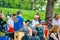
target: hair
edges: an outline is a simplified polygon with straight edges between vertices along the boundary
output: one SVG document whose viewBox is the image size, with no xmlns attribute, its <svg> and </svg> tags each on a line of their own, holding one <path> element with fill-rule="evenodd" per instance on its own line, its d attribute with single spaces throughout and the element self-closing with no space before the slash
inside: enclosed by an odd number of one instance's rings
<svg viewBox="0 0 60 40">
<path fill-rule="evenodd" d="M 56 18 L 57 15 L 59 15 L 59 14 L 55 14 L 54 18 Z"/>
<path fill-rule="evenodd" d="M 60 27 L 59 30 L 60 32 Z"/>
<path fill-rule="evenodd" d="M 57 25 L 53 25 L 53 26 L 50 30 L 50 32 L 57 33 L 58 32 L 59 26 Z"/>
<path fill-rule="evenodd" d="M 36 12 L 36 15 L 40 15 L 39 11 L 37 14 Z"/>
<path fill-rule="evenodd" d="M 17 15 L 19 15 L 23 13 L 21 11 L 17 11 Z"/>
<path fill-rule="evenodd" d="M 14 16 L 16 16 L 16 14 L 12 14 L 12 18 Z"/>
</svg>

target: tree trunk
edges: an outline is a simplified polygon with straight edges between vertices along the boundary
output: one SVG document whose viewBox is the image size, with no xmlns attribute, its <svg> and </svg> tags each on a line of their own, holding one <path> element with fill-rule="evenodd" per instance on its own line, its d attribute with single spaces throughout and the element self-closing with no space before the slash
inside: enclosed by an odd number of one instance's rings
<svg viewBox="0 0 60 40">
<path fill-rule="evenodd" d="M 3 0 L 2 1 L 2 7 L 6 6 L 5 5 L 5 1 Z"/>
<path fill-rule="evenodd" d="M 32 0 L 31 7 L 32 10 L 34 10 L 34 0 Z"/>
<path fill-rule="evenodd" d="M 56 0 L 48 0 L 47 2 L 46 11 L 46 22 L 49 20 L 47 18 L 50 17 L 51 17 L 51 20 L 53 18 L 53 14 L 54 4 Z"/>
</svg>

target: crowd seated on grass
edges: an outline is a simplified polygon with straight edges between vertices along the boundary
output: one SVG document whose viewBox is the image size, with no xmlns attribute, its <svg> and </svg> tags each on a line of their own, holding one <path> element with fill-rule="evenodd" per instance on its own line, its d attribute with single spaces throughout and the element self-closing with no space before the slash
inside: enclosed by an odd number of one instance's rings
<svg viewBox="0 0 60 40">
<path fill-rule="evenodd" d="M 34 36 L 38 36 L 39 36 L 39 38 L 41 39 L 39 40 L 60 40 L 60 20 L 59 16 L 60 16 L 59 14 L 56 14 L 54 18 L 52 20 L 51 17 L 48 17 L 49 20 L 47 21 L 48 23 L 45 22 L 45 20 L 41 20 L 40 17 L 40 13 L 38 13 L 34 16 L 33 20 L 28 20 L 28 18 L 25 22 L 24 19 L 22 16 L 22 12 L 21 11 L 17 11 L 17 13 L 16 14 L 12 14 L 12 15 L 8 12 L 7 11 L 6 18 L 8 18 L 8 20 L 5 20 L 4 15 L 4 14 L 1 10 L 0 12 L 0 30 L 1 32 L 5 32 L 6 30 L 5 28 L 7 27 L 7 32 L 11 33 L 9 32 L 13 33 L 18 31 L 21 32 L 25 32 L 25 35 Z M 10 38 L 13 40 L 14 38 L 13 39 L 14 35 L 9 36 L 13 38 Z M 40 36 L 39 35 L 42 35 L 44 36 Z M 41 28 L 41 30 L 38 29 Z M 51 23 L 51 21 L 52 21 L 52 22 Z M 42 34 L 41 33 L 42 31 Z"/>
</svg>

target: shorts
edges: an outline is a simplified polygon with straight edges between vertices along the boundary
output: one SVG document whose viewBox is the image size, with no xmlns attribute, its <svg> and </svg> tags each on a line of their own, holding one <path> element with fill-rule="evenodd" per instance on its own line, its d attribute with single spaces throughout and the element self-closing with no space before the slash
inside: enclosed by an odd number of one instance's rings
<svg viewBox="0 0 60 40">
<path fill-rule="evenodd" d="M 24 27 L 26 28 L 22 28 L 15 32 L 25 32 L 25 35 L 30 33 L 29 32 L 30 27 Z"/>
</svg>

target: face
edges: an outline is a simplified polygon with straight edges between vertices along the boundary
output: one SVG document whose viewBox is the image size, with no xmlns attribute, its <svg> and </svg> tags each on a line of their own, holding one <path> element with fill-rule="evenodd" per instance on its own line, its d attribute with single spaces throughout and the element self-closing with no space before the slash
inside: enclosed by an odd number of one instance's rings
<svg viewBox="0 0 60 40">
<path fill-rule="evenodd" d="M 34 20 L 38 20 L 38 17 L 34 17 Z"/>
<path fill-rule="evenodd" d="M 56 19 L 59 19 L 59 15 L 56 15 Z"/>
<path fill-rule="evenodd" d="M 11 17 L 14 19 L 12 20 L 14 20 L 16 16 Z"/>
<path fill-rule="evenodd" d="M 4 19 L 4 14 L 2 12 L 0 15 L 0 18 Z"/>
</svg>

